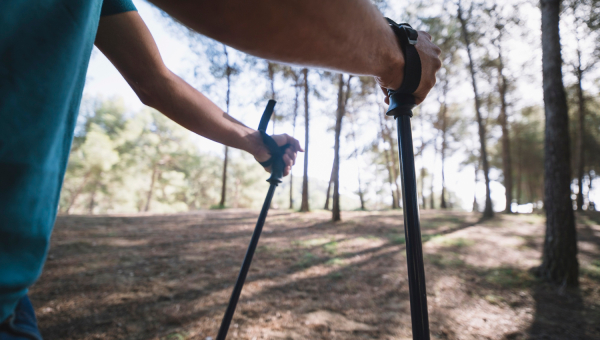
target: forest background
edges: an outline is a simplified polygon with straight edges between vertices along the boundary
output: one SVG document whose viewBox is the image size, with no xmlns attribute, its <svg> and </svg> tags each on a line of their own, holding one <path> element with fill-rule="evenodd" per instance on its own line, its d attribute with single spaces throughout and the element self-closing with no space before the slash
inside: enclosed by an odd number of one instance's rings
<svg viewBox="0 0 600 340">
<path fill-rule="evenodd" d="M 540 13 L 536 2 L 511 0 L 503 2 L 462 2 L 462 23 L 456 2 L 434 1 L 377 1 L 382 14 L 430 32 L 443 51 L 444 66 L 433 91 L 416 112 L 413 121 L 418 185 L 422 208 L 441 208 L 484 211 L 486 204 L 486 177 L 489 183 L 489 197 L 495 211 L 532 212 L 542 210 L 544 195 L 543 184 L 544 112 L 543 108 L 540 34 Z M 292 134 L 304 144 L 308 135 L 310 141 L 305 172 L 305 158 L 301 154 L 290 178 L 286 178 L 276 194 L 274 208 L 313 209 L 329 207 L 328 192 L 335 197 L 333 174 L 335 140 L 339 138 L 339 195 L 341 210 L 400 208 L 399 179 L 393 120 L 383 116 L 382 95 L 370 79 L 314 70 L 305 70 L 255 59 L 186 30 L 146 2 L 134 2 L 152 32 L 167 66 L 246 125 L 256 127 L 268 98 L 278 100 L 272 132 Z M 60 214 L 93 214 L 145 212 L 165 213 L 214 208 L 258 208 L 267 188 L 264 182 L 267 176 L 251 156 L 196 136 L 143 105 L 111 64 L 98 50 L 94 49 L 88 72 L 82 105 L 61 198 Z M 595 210 L 600 199 L 598 172 L 600 164 L 600 74 L 597 67 L 598 51 L 597 18 L 575 3 L 564 6 L 561 24 L 563 75 L 569 101 L 574 209 Z M 483 165 L 479 127 L 483 128 L 489 166 Z M 474 101 L 473 78 L 477 84 L 481 121 L 477 122 Z M 302 193 L 303 176 L 308 184 L 308 192 Z M 470 56 L 467 51 L 465 36 L 470 42 Z M 576 198 L 581 186 L 581 204 Z M 507 172 L 512 183 L 507 185 Z"/>
</svg>

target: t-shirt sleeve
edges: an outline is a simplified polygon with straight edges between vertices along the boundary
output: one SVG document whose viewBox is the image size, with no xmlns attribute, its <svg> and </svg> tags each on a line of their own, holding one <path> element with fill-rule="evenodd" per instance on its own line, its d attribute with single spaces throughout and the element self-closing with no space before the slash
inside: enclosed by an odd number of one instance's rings
<svg viewBox="0 0 600 340">
<path fill-rule="evenodd" d="M 134 5 L 131 0 L 104 0 L 102 5 L 101 12 L 101 16 L 106 16 L 131 11 L 138 11 Z"/>
</svg>

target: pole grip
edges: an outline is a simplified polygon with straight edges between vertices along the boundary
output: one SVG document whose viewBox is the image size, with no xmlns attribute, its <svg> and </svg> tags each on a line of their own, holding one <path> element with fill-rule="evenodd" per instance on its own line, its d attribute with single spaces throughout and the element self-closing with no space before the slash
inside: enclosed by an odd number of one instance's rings
<svg viewBox="0 0 600 340">
<path fill-rule="evenodd" d="M 264 168 L 271 166 L 271 176 L 267 181 L 273 184 L 278 185 L 281 181 L 285 165 L 283 158 L 285 151 L 290 145 L 288 144 L 281 146 L 278 145 L 271 136 L 266 133 L 266 130 L 274 110 L 276 102 L 275 100 L 269 100 L 261 118 L 258 129 L 261 135 L 263 142 L 269 150 L 271 157 L 269 160 L 260 163 Z"/>
<path fill-rule="evenodd" d="M 415 46 L 418 40 L 418 32 L 406 23 L 399 24 L 388 18 L 385 18 L 396 36 L 405 60 L 404 71 L 404 76 L 402 84 L 398 89 L 394 90 L 388 89 L 388 93 L 390 104 L 386 115 L 397 117 L 404 115 L 412 116 L 412 109 L 417 105 L 413 94 L 419 86 L 421 78 L 421 61 Z"/>
</svg>

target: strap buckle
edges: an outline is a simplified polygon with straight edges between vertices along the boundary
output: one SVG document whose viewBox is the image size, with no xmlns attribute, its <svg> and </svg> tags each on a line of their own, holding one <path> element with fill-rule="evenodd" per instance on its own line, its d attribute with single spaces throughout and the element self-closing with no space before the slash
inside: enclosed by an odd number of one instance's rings
<svg viewBox="0 0 600 340">
<path fill-rule="evenodd" d="M 418 40 L 418 31 L 413 28 L 410 24 L 406 23 L 401 23 L 399 24 L 392 20 L 386 17 L 385 18 L 392 29 L 398 37 L 401 37 L 403 45 L 405 44 L 416 45 Z"/>
</svg>

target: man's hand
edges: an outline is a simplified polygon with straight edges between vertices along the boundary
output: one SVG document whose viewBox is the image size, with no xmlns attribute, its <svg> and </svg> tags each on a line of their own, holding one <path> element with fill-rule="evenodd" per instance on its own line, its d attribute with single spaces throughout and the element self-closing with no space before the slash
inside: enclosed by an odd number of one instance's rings
<svg viewBox="0 0 600 340">
<path fill-rule="evenodd" d="M 290 172 L 291 168 L 295 163 L 297 151 L 304 152 L 298 140 L 286 134 L 280 134 L 271 136 L 279 146 L 290 144 L 283 157 L 285 165 L 283 176 L 287 176 Z M 269 151 L 262 141 L 259 133 L 254 134 L 255 138 L 253 138 L 255 144 L 253 154 L 255 158 L 258 162 L 265 162 L 271 158 Z M 270 166 L 264 169 L 270 173 L 272 168 Z"/>
<path fill-rule="evenodd" d="M 431 42 L 431 37 L 427 32 L 419 31 L 417 44 L 415 46 L 419 54 L 422 68 L 421 73 L 421 80 L 417 90 L 413 93 L 416 104 L 420 104 L 425 99 L 427 95 L 436 83 L 436 73 L 441 68 L 442 64 L 439 57 L 441 53 L 441 49 Z M 388 73 L 375 78 L 377 82 L 380 86 L 385 96 L 385 102 L 389 105 L 389 99 L 387 89 L 397 90 L 402 84 L 404 76 L 404 58 L 400 46 L 398 46 L 399 56 L 397 60 L 393 61 Z"/>
</svg>

